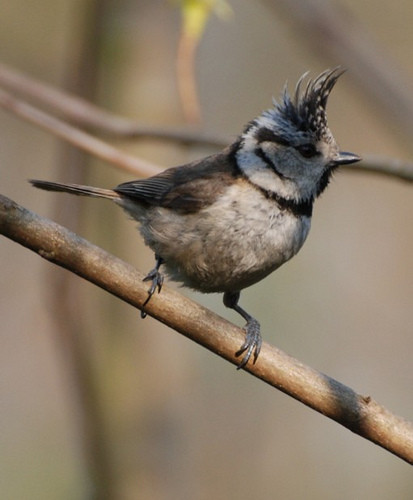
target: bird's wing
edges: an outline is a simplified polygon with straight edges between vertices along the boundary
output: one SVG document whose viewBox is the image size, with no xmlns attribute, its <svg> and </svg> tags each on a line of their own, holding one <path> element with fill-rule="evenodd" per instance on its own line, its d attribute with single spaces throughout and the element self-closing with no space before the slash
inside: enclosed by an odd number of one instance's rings
<svg viewBox="0 0 413 500">
<path fill-rule="evenodd" d="M 123 196 L 151 205 L 164 207 L 188 213 L 197 211 L 213 202 L 238 175 L 235 165 L 229 158 L 228 154 L 220 153 L 187 165 L 168 169 L 155 176 L 145 179 L 124 183 L 116 187 L 114 191 Z"/>
</svg>

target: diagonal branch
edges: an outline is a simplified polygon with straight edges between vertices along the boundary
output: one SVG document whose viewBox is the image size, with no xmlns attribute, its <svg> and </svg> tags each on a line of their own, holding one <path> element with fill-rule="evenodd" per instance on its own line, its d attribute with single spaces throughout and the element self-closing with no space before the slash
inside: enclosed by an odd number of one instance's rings
<svg viewBox="0 0 413 500">
<path fill-rule="evenodd" d="M 384 408 L 368 396 L 363 396 L 337 381 L 305 365 L 276 348 L 264 343 L 256 365 L 247 365 L 246 370 L 260 379 L 387 450 L 413 465 L 413 425 Z M 0 233 L 37 253 L 44 258 L 67 269 L 102 288 L 135 307 L 141 308 L 147 296 L 147 285 L 142 282 L 143 275 L 131 266 L 55 223 L 33 213 L 0 194 Z M 145 309 L 150 315 L 194 341 L 233 363 L 238 363 L 234 355 L 244 336 L 242 330 L 234 325 L 168 287 L 164 287 L 161 294 L 154 296 Z"/>
</svg>

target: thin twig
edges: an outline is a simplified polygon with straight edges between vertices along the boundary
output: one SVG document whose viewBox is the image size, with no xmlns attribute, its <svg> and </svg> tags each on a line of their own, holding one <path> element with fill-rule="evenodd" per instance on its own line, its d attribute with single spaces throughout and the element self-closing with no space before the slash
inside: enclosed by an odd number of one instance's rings
<svg viewBox="0 0 413 500">
<path fill-rule="evenodd" d="M 360 395 L 350 388 L 333 379 L 310 368 L 279 350 L 264 343 L 256 365 L 247 365 L 246 370 L 255 376 L 363 437 L 375 443 L 409 463 L 413 465 L 413 425 L 388 411 L 368 396 Z M 25 209 L 6 197 L 0 195 L 0 233 L 37 253 L 44 258 L 77 274 L 137 308 L 141 308 L 147 296 L 147 285 L 141 281 L 145 277 L 130 265 L 111 255 L 64 228 Z M 241 329 L 187 298 L 165 286 L 160 294 L 156 294 L 144 309 L 150 315 L 194 341 L 233 363 L 239 362 L 234 355 L 244 336 Z"/>
<path fill-rule="evenodd" d="M 204 133 L 193 131 L 152 127 L 143 128 L 133 122 L 111 114 L 93 105 L 86 101 L 32 79 L 5 66 L 0 63 L 0 84 L 6 84 L 15 90 L 29 96 L 37 98 L 43 104 L 55 107 L 54 111 L 63 113 L 65 118 L 73 121 L 80 126 L 92 126 L 99 130 L 127 136 L 129 131 L 132 136 L 140 133 L 147 137 L 190 144 L 199 144 L 210 147 L 221 148 L 229 144 L 229 139 L 210 136 Z M 0 106 L 24 119 L 41 127 L 74 145 L 118 167 L 130 172 L 139 177 L 158 173 L 162 168 L 125 153 L 101 140 L 75 127 L 64 122 L 10 94 L 0 89 Z M 349 171 L 372 172 L 400 179 L 404 181 L 413 182 L 413 163 L 391 158 L 386 158 L 375 155 L 365 155 L 362 162 L 345 167 Z"/>
<path fill-rule="evenodd" d="M 207 133 L 193 127 L 189 128 L 152 126 L 111 113 L 79 97 L 47 84 L 0 62 L 0 86 L 5 88 L 14 93 L 22 96 L 25 100 L 30 99 L 53 111 L 53 113 L 62 117 L 73 124 L 93 130 L 98 133 L 128 139 L 139 139 L 146 138 L 185 144 L 201 145 L 216 148 L 227 146 L 230 138 Z"/>
<path fill-rule="evenodd" d="M 397 178 L 403 181 L 409 182 L 413 182 L 413 163 L 400 160 L 393 158 L 389 158 L 371 154 L 366 156 L 364 160 L 361 162 L 346 166 L 347 171 L 355 171 L 367 173 L 375 173 L 394 178 Z"/>
<path fill-rule="evenodd" d="M 11 94 L 0 89 L 0 104 L 3 108 L 32 123 L 67 141 L 71 144 L 101 159 L 132 173 L 137 176 L 142 176 L 153 175 L 159 172 L 160 168 L 155 165 L 128 154 L 87 133 L 68 124 L 16 98 Z"/>
</svg>

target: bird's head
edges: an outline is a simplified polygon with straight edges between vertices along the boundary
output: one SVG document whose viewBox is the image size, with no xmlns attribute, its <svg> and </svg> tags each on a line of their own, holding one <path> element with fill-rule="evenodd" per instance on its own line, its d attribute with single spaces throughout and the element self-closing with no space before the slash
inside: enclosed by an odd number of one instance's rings
<svg viewBox="0 0 413 500">
<path fill-rule="evenodd" d="M 309 80 L 303 89 L 303 83 L 308 74 L 303 75 L 298 82 L 292 98 L 285 87 L 280 101 L 274 101 L 274 107 L 266 111 L 247 125 L 241 138 L 240 148 L 237 153 L 238 163 L 246 176 L 254 183 L 262 188 L 286 198 L 299 201 L 312 200 L 325 189 L 334 169 L 341 165 L 359 161 L 360 157 L 354 154 L 340 151 L 338 146 L 328 126 L 326 112 L 327 101 L 331 91 L 343 71 L 338 68 L 325 71 L 313 80 Z"/>
</svg>

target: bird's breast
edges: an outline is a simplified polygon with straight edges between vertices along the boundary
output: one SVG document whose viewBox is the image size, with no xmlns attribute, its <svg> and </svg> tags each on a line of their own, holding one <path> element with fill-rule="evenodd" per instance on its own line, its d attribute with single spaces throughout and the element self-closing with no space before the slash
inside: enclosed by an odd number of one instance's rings
<svg viewBox="0 0 413 500">
<path fill-rule="evenodd" d="M 304 216 L 298 217 L 285 210 L 281 210 L 273 200 L 268 199 L 247 183 L 233 185 L 211 205 L 194 214 L 181 214 L 159 208 L 154 210 L 148 223 L 142 225 L 141 231 L 148 245 L 164 259 L 167 271 L 171 278 L 195 289 L 205 292 L 220 292 L 240 290 L 253 284 L 262 279 L 296 254 L 304 242 L 310 227 L 310 219 Z"/>
</svg>

